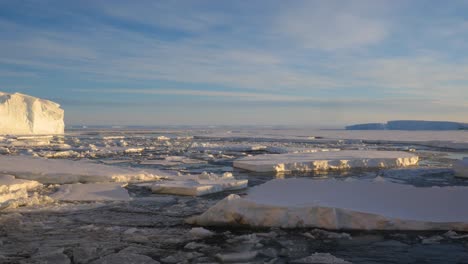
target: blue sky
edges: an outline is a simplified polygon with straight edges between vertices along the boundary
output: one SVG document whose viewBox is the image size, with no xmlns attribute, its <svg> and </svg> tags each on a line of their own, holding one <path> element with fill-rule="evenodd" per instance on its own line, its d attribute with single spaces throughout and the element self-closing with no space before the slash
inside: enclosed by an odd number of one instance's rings
<svg viewBox="0 0 468 264">
<path fill-rule="evenodd" d="M 53 100 L 61 104 L 65 111 L 67 124 L 171 125 L 186 124 L 210 125 L 233 124 L 332 126 L 353 123 L 406 119 L 448 120 L 468 122 L 468 1 L 408 0 L 329 1 L 258 1 L 181 0 L 163 1 L 15 1 L 0 0 L 0 91 L 24 93 Z"/>
</svg>

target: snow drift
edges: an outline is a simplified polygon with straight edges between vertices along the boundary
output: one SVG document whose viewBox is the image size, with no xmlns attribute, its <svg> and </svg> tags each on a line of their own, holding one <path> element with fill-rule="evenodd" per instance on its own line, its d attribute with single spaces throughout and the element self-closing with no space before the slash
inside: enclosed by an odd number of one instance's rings
<svg viewBox="0 0 468 264">
<path fill-rule="evenodd" d="M 360 180 L 348 181 L 300 179 L 293 179 L 274 180 L 253 188 L 246 197 L 242 198 L 237 195 L 232 194 L 209 209 L 201 215 L 187 219 L 187 223 L 207 226 L 214 225 L 242 225 L 254 227 L 278 227 L 289 228 L 312 227 L 329 229 L 380 230 L 445 230 L 468 231 L 468 206 L 465 202 L 468 197 L 468 186 L 420 188 L 388 182 L 380 182 Z"/>
<path fill-rule="evenodd" d="M 46 100 L 18 93 L 11 94 L 2 92 L 0 92 L 0 134 L 60 134 L 64 133 L 64 111 L 61 109 L 59 104 Z"/>
</svg>

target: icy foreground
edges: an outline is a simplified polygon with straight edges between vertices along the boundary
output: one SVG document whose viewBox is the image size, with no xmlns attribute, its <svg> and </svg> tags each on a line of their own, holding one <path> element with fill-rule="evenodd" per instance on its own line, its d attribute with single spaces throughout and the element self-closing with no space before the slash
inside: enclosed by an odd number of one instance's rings
<svg viewBox="0 0 468 264">
<path fill-rule="evenodd" d="M 64 111 L 61 109 L 59 104 L 46 100 L 18 93 L 11 94 L 2 92 L 0 92 L 0 134 L 64 134 Z"/>
<path fill-rule="evenodd" d="M 130 168 L 117 167 L 99 164 L 84 160 L 77 161 L 67 160 L 52 160 L 27 156 L 0 156 L 0 172 L 14 175 L 18 178 L 34 180 L 44 183 L 50 183 L 59 184 L 83 182 L 121 182 L 144 181 L 157 180 L 168 175 L 156 170 L 149 171 Z"/>
<path fill-rule="evenodd" d="M 253 227 L 281 227 L 285 228 L 314 227 L 329 229 L 382 230 L 445 230 L 468 231 L 468 206 L 465 202 L 468 197 L 468 187 L 444 187 L 420 188 L 388 182 L 376 182 L 360 180 L 348 181 L 298 179 L 288 179 L 284 180 L 274 180 L 253 188 L 246 197 L 242 198 L 237 195 L 231 194 L 201 215 L 187 219 L 187 223 L 206 226 L 213 225 L 245 225 Z"/>
<path fill-rule="evenodd" d="M 462 160 L 455 162 L 453 167 L 455 171 L 455 175 L 459 177 L 463 177 L 468 178 L 468 157 L 464 157 L 463 160 Z"/>
<path fill-rule="evenodd" d="M 264 155 L 260 155 L 243 158 L 234 161 L 234 167 L 257 172 L 272 172 L 295 171 L 311 171 L 337 169 L 372 168 L 393 167 L 404 167 L 418 164 L 418 157 L 410 153 L 394 151 L 363 151 L 347 150 L 345 151 L 333 151 L 327 152 L 305 153 L 278 154 Z"/>
</svg>

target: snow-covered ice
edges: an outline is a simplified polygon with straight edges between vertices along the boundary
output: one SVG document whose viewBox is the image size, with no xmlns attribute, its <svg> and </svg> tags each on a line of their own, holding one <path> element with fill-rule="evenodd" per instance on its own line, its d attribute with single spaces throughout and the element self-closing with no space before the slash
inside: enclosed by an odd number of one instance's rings
<svg viewBox="0 0 468 264">
<path fill-rule="evenodd" d="M 468 207 L 465 202 L 468 198 L 468 187 L 439 187 L 421 188 L 388 182 L 379 182 L 362 180 L 348 181 L 300 179 L 293 178 L 284 180 L 273 180 L 252 189 L 245 198 L 232 194 L 219 202 L 201 215 L 187 219 L 188 223 L 207 226 L 212 225 L 246 225 L 254 227 L 282 227 L 286 228 L 307 227 L 314 227 L 337 230 L 342 229 L 371 230 L 445 230 L 468 231 Z"/>
<path fill-rule="evenodd" d="M 35 189 L 43 185 L 36 181 L 25 180 L 21 179 L 17 179 L 11 175 L 0 175 L 0 203 L 2 203 L 11 200 L 16 200 L 22 198 L 27 198 L 28 194 L 27 192 Z"/>
<path fill-rule="evenodd" d="M 13 175 L 19 178 L 39 181 L 42 183 L 59 183 L 57 184 L 84 182 L 121 182 L 144 181 L 156 180 L 166 176 L 168 174 L 155 170 L 143 170 L 139 169 L 118 167 L 94 163 L 90 161 L 82 160 L 77 161 L 69 160 L 52 160 L 27 156 L 0 156 L 0 172 Z"/>
<path fill-rule="evenodd" d="M 205 173 L 200 175 L 190 175 L 180 176 L 180 179 L 175 178 L 174 180 L 165 180 L 153 183 L 148 183 L 138 184 L 138 186 L 146 187 L 150 189 L 155 193 L 180 195 L 195 196 L 199 196 L 214 193 L 230 190 L 236 190 L 246 188 L 248 184 L 248 180 L 236 180 L 230 173 L 226 173 L 222 176 Z"/>
<path fill-rule="evenodd" d="M 402 167 L 414 165 L 418 164 L 418 157 L 411 153 L 392 151 L 364 151 L 346 150 L 344 151 L 330 151 L 310 153 L 299 153 L 281 154 L 259 155 L 242 158 L 234 161 L 234 167 L 257 172 L 272 172 L 295 171 L 310 171 L 336 169 L 371 168 L 394 167 Z"/>
<path fill-rule="evenodd" d="M 459 177 L 463 177 L 468 178 L 468 157 L 464 157 L 463 159 L 455 162 L 453 166 L 453 168 L 455 171 L 455 175 Z"/>
<path fill-rule="evenodd" d="M 59 104 L 46 100 L 18 93 L 11 94 L 2 92 L 0 92 L 0 134 L 64 134 L 64 111 L 61 109 Z"/>
<path fill-rule="evenodd" d="M 76 183 L 74 184 L 65 184 L 60 186 L 57 192 L 51 195 L 51 197 L 58 200 L 67 201 L 127 201 L 131 200 L 128 191 L 124 188 L 122 183 L 90 183 L 86 184 Z"/>
</svg>

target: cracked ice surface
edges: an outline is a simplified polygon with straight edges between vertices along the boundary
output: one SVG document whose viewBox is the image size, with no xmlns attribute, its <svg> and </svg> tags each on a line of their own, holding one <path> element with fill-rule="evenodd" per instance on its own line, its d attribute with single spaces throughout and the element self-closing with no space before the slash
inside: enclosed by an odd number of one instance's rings
<svg viewBox="0 0 468 264">
<path fill-rule="evenodd" d="M 374 168 L 393 167 L 401 167 L 417 165 L 419 159 L 416 155 L 404 152 L 388 151 L 361 151 L 347 150 L 345 151 L 330 151 L 310 153 L 277 154 L 265 155 L 260 155 L 242 158 L 234 161 L 234 167 L 257 172 L 271 172 L 294 171 L 310 171 L 336 169 Z"/>
<path fill-rule="evenodd" d="M 237 195 L 232 194 L 201 215 L 188 219 L 189 223 L 201 225 L 247 225 L 253 227 L 283 227 L 287 228 L 304 227 L 316 227 L 329 229 L 388 230 L 453 230 L 468 231 L 468 207 L 465 202 L 468 197 L 468 187 L 442 187 L 422 188 L 387 182 L 380 182 L 360 180 L 349 181 L 294 179 L 273 180 L 252 189 L 246 197 L 242 198 Z"/>
</svg>

